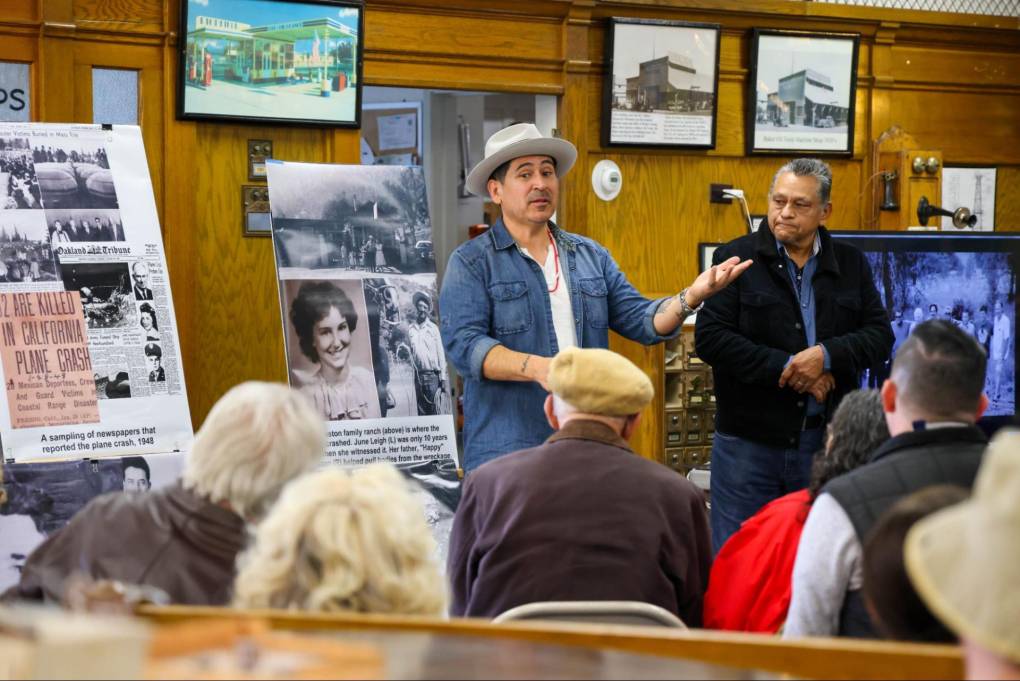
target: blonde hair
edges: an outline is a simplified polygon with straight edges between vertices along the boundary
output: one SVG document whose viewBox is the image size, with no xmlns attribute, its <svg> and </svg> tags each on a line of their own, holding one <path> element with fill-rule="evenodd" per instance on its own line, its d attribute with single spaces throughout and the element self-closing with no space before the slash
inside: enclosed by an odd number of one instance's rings
<svg viewBox="0 0 1020 681">
<path fill-rule="evenodd" d="M 332 468 L 308 474 L 287 485 L 279 500 L 256 530 L 254 545 L 239 558 L 234 599 L 235 606 L 249 608 L 287 608 L 311 611 L 348 611 L 378 613 L 442 615 L 446 608 L 446 588 L 436 560 L 436 546 L 425 520 L 423 508 L 400 473 L 391 464 L 377 463 L 354 471 Z"/>
<path fill-rule="evenodd" d="M 238 515 L 250 517 L 272 500 L 286 482 L 320 463 L 325 449 L 325 424 L 308 399 L 299 392 L 281 384 L 251 381 L 237 385 L 222 396 L 209 413 L 188 454 L 183 475 L 184 486 L 215 503 L 226 502 Z"/>
</svg>

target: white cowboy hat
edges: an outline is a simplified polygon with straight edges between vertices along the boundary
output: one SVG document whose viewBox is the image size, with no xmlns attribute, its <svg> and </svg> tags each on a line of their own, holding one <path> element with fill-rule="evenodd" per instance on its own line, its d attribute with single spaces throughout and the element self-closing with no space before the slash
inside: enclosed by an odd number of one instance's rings
<svg viewBox="0 0 1020 681">
<path fill-rule="evenodd" d="M 565 175 L 573 165 L 577 156 L 577 151 L 573 144 L 563 139 L 548 137 L 544 137 L 535 125 L 530 123 L 522 123 L 509 126 L 493 134 L 485 144 L 485 158 L 472 169 L 465 182 L 467 189 L 472 193 L 483 198 L 488 197 L 487 182 L 494 171 L 503 164 L 516 158 L 539 155 L 552 157 L 556 162 L 556 172 L 558 177 Z"/>
<path fill-rule="evenodd" d="M 936 513 L 918 522 L 907 535 L 904 552 L 905 565 L 916 590 L 936 616 L 954 632 L 1001 656 L 1020 664 L 1020 633 L 1016 620 L 1020 605 L 1020 502 L 1020 431 L 1011 429 L 1000 432 L 986 450 L 970 500 Z"/>
</svg>

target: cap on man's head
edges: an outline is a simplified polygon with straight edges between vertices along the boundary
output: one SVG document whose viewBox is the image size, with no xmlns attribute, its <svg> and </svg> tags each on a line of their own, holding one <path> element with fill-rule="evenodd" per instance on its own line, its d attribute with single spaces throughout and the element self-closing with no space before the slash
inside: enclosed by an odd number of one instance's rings
<svg viewBox="0 0 1020 681">
<path fill-rule="evenodd" d="M 654 396 L 654 388 L 649 378 L 633 363 L 619 354 L 605 349 L 568 347 L 558 353 L 551 362 L 548 377 L 548 384 L 552 393 L 583 413 L 611 416 L 625 416 L 638 413 L 648 405 Z"/>
<path fill-rule="evenodd" d="M 425 302 L 431 310 L 432 304 L 432 298 L 427 294 L 421 291 L 416 291 L 412 297 L 412 302 L 415 307 L 421 302 Z"/>
<path fill-rule="evenodd" d="M 543 136 L 533 123 L 519 123 L 507 127 L 493 134 L 485 144 L 485 158 L 473 168 L 466 179 L 465 186 L 472 194 L 488 198 L 487 184 L 494 171 L 508 161 L 527 156 L 549 156 L 556 160 L 556 173 L 559 178 L 567 173 L 576 161 L 577 151 L 573 144 L 563 139 Z"/>
</svg>

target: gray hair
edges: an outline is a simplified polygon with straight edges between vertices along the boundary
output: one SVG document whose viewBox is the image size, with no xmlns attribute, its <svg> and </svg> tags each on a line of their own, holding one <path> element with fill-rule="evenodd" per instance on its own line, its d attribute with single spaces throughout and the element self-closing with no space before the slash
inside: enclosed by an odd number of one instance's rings
<svg viewBox="0 0 1020 681">
<path fill-rule="evenodd" d="M 852 470 L 868 461 L 872 453 L 890 437 L 879 391 L 872 389 L 854 391 L 846 395 L 836 410 L 828 429 L 830 440 L 824 449 L 816 454 L 813 461 L 809 491 L 812 502 L 828 481 Z"/>
<path fill-rule="evenodd" d="M 324 422 L 307 397 L 283 384 L 249 381 L 236 386 L 223 395 L 211 409 L 196 437 L 186 459 L 183 480 L 185 487 L 215 503 L 227 502 L 236 514 L 246 517 L 256 515 L 266 508 L 286 482 L 313 468 L 322 461 L 326 443 Z"/>
<path fill-rule="evenodd" d="M 799 177 L 814 177 L 818 182 L 818 190 L 820 202 L 824 205 L 830 202 L 832 182 L 832 170 L 823 160 L 811 158 L 797 158 L 783 165 L 775 174 L 769 192 L 770 197 L 781 174 L 792 173 Z"/>
</svg>

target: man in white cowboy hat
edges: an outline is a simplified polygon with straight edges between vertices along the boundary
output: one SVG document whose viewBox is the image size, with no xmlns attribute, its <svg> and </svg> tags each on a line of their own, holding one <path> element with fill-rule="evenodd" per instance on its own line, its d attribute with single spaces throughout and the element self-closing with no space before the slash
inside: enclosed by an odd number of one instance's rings
<svg viewBox="0 0 1020 681">
<path fill-rule="evenodd" d="M 439 329 L 431 319 L 432 297 L 424 291 L 417 291 L 411 296 L 416 313 L 409 325 L 407 334 L 415 369 L 415 386 L 418 411 L 418 415 L 434 415 L 439 413 L 438 407 L 437 392 L 445 389 L 446 365 Z"/>
<path fill-rule="evenodd" d="M 569 141 L 543 136 L 534 124 L 521 123 L 496 132 L 486 143 L 484 159 L 472 170 L 466 181 L 467 189 L 500 205 L 502 216 L 486 234 L 460 246 L 449 259 L 440 296 L 440 324 L 448 357 L 464 378 L 464 468 L 469 471 L 493 458 L 542 443 L 551 432 L 542 410 L 550 359 L 565 346 L 608 347 L 608 330 L 645 344 L 657 343 L 677 333 L 684 318 L 751 265 L 734 257 L 711 268 L 675 297 L 647 300 L 631 285 L 605 248 L 592 240 L 561 229 L 552 222 L 559 196 L 559 180 L 574 164 L 578 152 Z"/>
<path fill-rule="evenodd" d="M 912 582 L 922 599 L 939 619 L 960 637 L 964 649 L 967 679 L 1020 679 L 1020 628 L 1016 625 L 1020 605 L 1020 432 L 1010 429 L 996 436 L 988 449 L 978 475 L 972 499 L 922 519 L 909 531 L 904 547 L 906 568 Z"/>
</svg>

